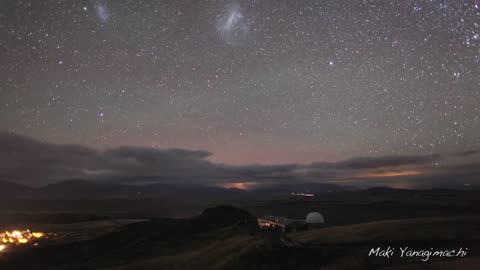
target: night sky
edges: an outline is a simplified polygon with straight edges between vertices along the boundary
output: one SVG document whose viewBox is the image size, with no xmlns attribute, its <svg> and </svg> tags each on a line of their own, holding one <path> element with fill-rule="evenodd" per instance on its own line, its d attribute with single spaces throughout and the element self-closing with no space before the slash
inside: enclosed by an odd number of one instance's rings
<svg viewBox="0 0 480 270">
<path fill-rule="evenodd" d="M 480 0 L 382 1 L 301 1 L 266 0 L 262 1 L 86 1 L 60 0 L 24 1 L 0 0 L 0 128 L 10 140 L 14 133 L 23 139 L 32 138 L 40 144 L 75 144 L 103 154 L 123 146 L 162 151 L 172 148 L 194 150 L 201 154 L 195 157 L 212 166 L 250 168 L 247 164 L 312 164 L 307 169 L 296 167 L 292 173 L 311 169 L 352 160 L 392 159 L 396 157 L 410 157 L 415 161 L 370 168 L 386 177 L 390 168 L 395 167 L 399 176 L 418 175 L 444 164 L 462 166 L 462 173 L 471 173 L 479 157 L 477 150 L 480 144 Z M 430 168 L 409 173 L 398 166 L 418 165 L 416 157 Z M 354 173 L 349 171 L 363 179 L 371 172 Z M 276 167 L 257 165 L 262 169 Z"/>
</svg>

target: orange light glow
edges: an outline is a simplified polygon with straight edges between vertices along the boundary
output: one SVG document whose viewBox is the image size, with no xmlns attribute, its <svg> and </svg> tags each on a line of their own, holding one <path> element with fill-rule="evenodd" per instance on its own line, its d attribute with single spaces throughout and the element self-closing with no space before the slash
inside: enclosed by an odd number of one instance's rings
<svg viewBox="0 0 480 270">
<path fill-rule="evenodd" d="M 13 230 L 15 231 L 6 231 L 2 233 L 0 233 L 0 238 L 1 242 L 6 243 L 21 245 L 29 243 L 31 240 L 36 239 L 44 238 L 46 234 L 39 232 L 30 232 L 30 230 L 26 230 L 22 231 L 18 230 Z M 4 246 L 4 250 L 6 248 L 5 244 Z"/>
<path fill-rule="evenodd" d="M 6 245 L 0 245 L 0 252 L 4 251 L 7 247 Z"/>
<path fill-rule="evenodd" d="M 381 172 L 371 172 L 363 173 L 356 176 L 359 178 L 374 178 L 391 177 L 410 176 L 423 174 L 424 172 L 416 170 L 410 170 L 408 171 L 401 171 Z"/>
<path fill-rule="evenodd" d="M 40 238 L 44 237 L 44 234 L 40 232 L 32 232 L 32 236 L 36 238 Z"/>
<path fill-rule="evenodd" d="M 23 244 L 29 243 L 28 242 L 28 240 L 24 238 L 19 238 L 18 241 L 18 243 Z"/>
<path fill-rule="evenodd" d="M 221 184 L 218 185 L 224 188 L 233 188 L 238 189 L 247 190 L 251 189 L 257 185 L 257 183 L 253 182 L 233 182 L 229 183 L 225 183 Z"/>
</svg>

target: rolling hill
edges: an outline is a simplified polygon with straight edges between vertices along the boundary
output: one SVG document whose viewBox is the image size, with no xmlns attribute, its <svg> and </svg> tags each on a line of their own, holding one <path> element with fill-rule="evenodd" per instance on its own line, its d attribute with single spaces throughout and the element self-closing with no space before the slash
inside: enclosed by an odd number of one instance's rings
<svg viewBox="0 0 480 270">
<path fill-rule="evenodd" d="M 0 181 L 0 197 L 3 198 L 17 198 L 31 196 L 35 191 L 36 190 L 27 186 L 6 181 Z"/>
<path fill-rule="evenodd" d="M 325 228 L 296 233 L 290 236 L 293 239 L 306 245 L 352 244 L 365 243 L 436 243 L 457 242 L 464 243 L 474 241 L 480 242 L 480 216 L 459 216 L 457 217 L 440 217 L 418 218 L 382 221 Z"/>
<path fill-rule="evenodd" d="M 105 270 L 192 269 L 209 269 L 213 270 L 228 269 L 322 269 L 419 269 L 419 261 L 407 261 L 401 260 L 381 261 L 367 257 L 369 247 L 380 245 L 398 245 L 402 244 L 452 247 L 461 245 L 478 249 L 480 241 L 480 217 L 476 216 L 421 218 L 382 221 L 317 229 L 288 235 L 286 239 L 300 244 L 295 246 L 273 247 L 266 244 L 267 239 L 257 232 L 255 217 L 243 210 L 227 206 L 220 206 L 207 209 L 198 217 L 187 219 L 158 219 L 130 224 L 100 238 L 70 244 L 32 249 L 18 252 L 0 260 L 0 269 L 101 269 Z M 445 269 L 466 269 L 479 259 L 474 251 L 473 256 L 445 261 L 435 260 L 422 263 L 422 267 L 435 267 L 429 269 L 440 269 L 444 266 L 450 267 Z"/>
</svg>

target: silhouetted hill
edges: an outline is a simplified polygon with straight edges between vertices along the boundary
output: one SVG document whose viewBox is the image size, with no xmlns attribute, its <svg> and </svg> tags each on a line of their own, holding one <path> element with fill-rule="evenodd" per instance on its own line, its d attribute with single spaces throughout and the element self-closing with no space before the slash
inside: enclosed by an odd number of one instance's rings
<svg viewBox="0 0 480 270">
<path fill-rule="evenodd" d="M 179 253 L 197 250 L 210 244 L 224 251 L 230 238 L 242 238 L 251 239 L 250 235 L 251 222 L 255 222 L 255 217 L 243 210 L 228 206 L 220 206 L 205 210 L 200 216 L 189 219 L 158 219 L 130 224 L 100 238 L 77 243 L 33 249 L 20 252 L 9 257 L 5 264 L 0 264 L 0 269 L 97 269 L 105 267 L 119 266 L 134 262 L 141 262 L 148 258 L 157 258 L 175 256 Z"/>
<path fill-rule="evenodd" d="M 99 238 L 80 242 L 55 246 L 41 246 L 4 254 L 0 259 L 0 270 L 42 269 L 103 269 L 107 270 L 192 269 L 341 269 L 382 269 L 386 266 L 403 266 L 398 269 L 424 269 L 422 268 L 408 268 L 413 263 L 422 263 L 423 268 L 434 269 L 444 268 L 429 267 L 430 263 L 438 263 L 438 258 L 422 262 L 420 257 L 415 260 L 391 260 L 385 261 L 368 257 L 368 252 L 372 247 L 383 246 L 402 246 L 407 242 L 409 247 L 421 249 L 442 249 L 461 246 L 470 249 L 478 245 L 480 238 L 478 227 L 480 220 L 478 216 L 438 217 L 389 220 L 316 229 L 286 235 L 257 231 L 255 237 L 249 230 L 249 220 L 254 221 L 255 217 L 243 210 L 228 206 L 220 206 L 207 209 L 198 217 L 187 219 L 159 219 L 129 224 Z M 268 245 L 278 237 L 282 245 L 277 247 Z M 461 262 L 459 259 L 443 259 L 450 262 Z M 453 267 L 450 269 L 477 269 L 475 268 Z M 466 259 L 477 255 L 472 251 Z"/>
<path fill-rule="evenodd" d="M 164 198 L 181 199 L 209 198 L 212 199 L 233 199 L 242 198 L 248 195 L 250 193 L 244 190 L 216 187 L 193 185 L 188 186 L 186 185 L 179 185 L 157 184 L 152 184 L 141 187 L 143 188 L 143 194 L 146 196 L 160 196 Z"/>
<path fill-rule="evenodd" d="M 0 195 L 4 194 L 3 198 L 22 198 L 27 197 L 32 199 L 37 198 L 48 198 L 52 199 L 59 198 L 73 198 L 77 199 L 84 198 L 96 199 L 109 198 L 159 198 L 177 200 L 208 199 L 212 200 L 237 199 L 246 198 L 251 194 L 245 190 L 229 188 L 203 186 L 158 184 L 142 185 L 128 185 L 104 183 L 99 183 L 83 180 L 67 180 L 37 188 L 33 188 L 8 182 L 0 182 Z"/>
<path fill-rule="evenodd" d="M 367 202 L 408 201 L 426 200 L 443 202 L 442 198 L 465 198 L 464 196 L 472 197 L 479 192 L 474 189 L 461 190 L 455 189 L 398 189 L 386 187 L 378 187 L 361 190 L 348 186 L 326 183 L 312 183 L 282 184 L 251 190 L 247 190 L 209 186 L 195 185 L 154 184 L 140 185 L 115 184 L 106 182 L 94 182 L 82 180 L 67 180 L 37 188 L 33 188 L 8 182 L 0 182 L 0 194 L 1 198 L 58 199 L 104 199 L 121 198 L 125 199 L 138 198 L 159 198 L 171 201 L 185 202 L 190 201 L 208 201 L 220 203 L 224 201 L 229 201 L 258 199 L 287 198 L 291 192 L 305 192 L 318 194 L 315 199 L 329 201 L 363 201 Z"/>
<path fill-rule="evenodd" d="M 295 184 L 280 184 L 258 189 L 255 192 L 268 193 L 288 194 L 292 192 L 302 192 L 317 193 L 332 192 L 345 191 L 356 190 L 356 188 L 349 186 L 335 184 L 329 183 L 299 183 Z"/>
<path fill-rule="evenodd" d="M 257 226 L 256 218 L 248 212 L 244 210 L 230 206 L 216 206 L 218 207 L 209 208 L 203 211 L 203 213 L 194 221 L 198 226 L 203 227 L 207 224 L 210 224 L 209 228 L 217 228 L 226 227 L 232 225 L 239 225 L 246 226 L 252 229 Z"/>
<path fill-rule="evenodd" d="M 0 197 L 4 198 L 8 198 L 23 197 L 31 196 L 34 190 L 34 189 L 31 188 L 27 186 L 6 181 L 0 181 Z"/>
<path fill-rule="evenodd" d="M 89 198 L 110 197 L 120 197 L 135 196 L 138 192 L 136 191 L 134 186 L 116 185 L 109 184 L 95 183 L 83 180 L 69 180 L 52 184 L 42 187 L 38 189 L 36 195 L 44 197 L 65 198 L 72 198 L 85 197 Z"/>
</svg>

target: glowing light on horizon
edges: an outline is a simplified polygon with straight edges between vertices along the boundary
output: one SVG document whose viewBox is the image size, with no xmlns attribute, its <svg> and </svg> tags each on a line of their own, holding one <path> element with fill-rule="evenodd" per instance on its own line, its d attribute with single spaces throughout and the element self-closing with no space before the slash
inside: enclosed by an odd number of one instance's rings
<svg viewBox="0 0 480 270">
<path fill-rule="evenodd" d="M 232 188 L 236 189 L 249 190 L 257 186 L 258 184 L 259 183 L 251 182 L 233 182 L 229 183 L 224 183 L 217 185 L 224 188 Z"/>
<path fill-rule="evenodd" d="M 425 173 L 423 171 L 415 170 L 409 170 L 407 171 L 401 171 L 381 172 L 369 172 L 356 175 L 356 177 L 361 178 L 373 178 L 392 177 L 409 176 L 420 175 Z"/>
</svg>

